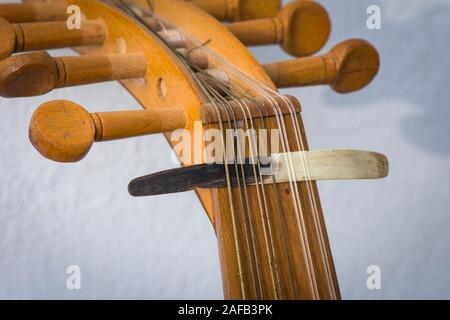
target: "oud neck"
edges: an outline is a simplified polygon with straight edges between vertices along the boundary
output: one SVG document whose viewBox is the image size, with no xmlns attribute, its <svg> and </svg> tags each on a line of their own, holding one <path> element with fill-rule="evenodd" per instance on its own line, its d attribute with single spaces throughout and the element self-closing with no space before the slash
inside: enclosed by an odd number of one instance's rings
<svg viewBox="0 0 450 320">
<path fill-rule="evenodd" d="M 340 299 L 340 293 L 316 184 L 312 182 L 289 183 L 247 186 L 245 188 L 221 189 L 212 191 L 217 205 L 215 209 L 215 226 L 218 239 L 225 298 L 234 300 L 247 299 L 253 300 L 266 299 L 270 300 L 279 299 L 328 299 Z M 288 135 L 291 128 L 287 127 Z M 303 126 L 300 121 L 303 136 Z"/>
</svg>

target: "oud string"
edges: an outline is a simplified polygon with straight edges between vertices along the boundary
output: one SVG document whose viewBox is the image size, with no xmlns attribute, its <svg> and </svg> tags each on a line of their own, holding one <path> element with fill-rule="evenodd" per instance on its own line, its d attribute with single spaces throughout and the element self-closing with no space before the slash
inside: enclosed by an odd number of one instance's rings
<svg viewBox="0 0 450 320">
<path fill-rule="evenodd" d="M 301 239 L 303 243 L 305 258 L 306 259 L 310 285 L 313 290 L 314 297 L 318 297 L 317 285 L 315 281 L 314 266 L 312 263 L 312 255 L 311 255 L 308 237 L 306 230 L 304 218 L 300 202 L 299 191 L 298 193 L 297 184 L 292 181 L 296 181 L 292 158 L 290 152 L 289 141 L 288 141 L 286 128 L 283 117 L 279 115 L 283 114 L 282 113 L 277 101 L 271 95 L 267 94 L 261 84 L 254 85 L 248 78 L 248 85 L 252 85 L 253 88 L 271 102 L 271 105 L 274 109 L 279 129 L 281 130 L 282 142 L 282 146 L 288 157 L 289 170 L 288 171 L 290 188 L 295 191 L 292 192 L 293 200 L 298 219 L 299 227 L 302 236 Z M 241 73 L 240 77 L 246 79 L 246 75 L 239 71 Z"/>
<path fill-rule="evenodd" d="M 312 281 L 312 279 L 316 280 L 314 273 L 314 266 L 312 262 L 312 256 L 310 250 L 308 235 L 306 232 L 306 225 L 300 203 L 299 193 L 297 187 L 297 183 L 293 184 L 295 195 L 295 199 L 300 209 L 299 215 L 300 219 L 300 228 L 302 232 L 306 246 L 307 262 L 309 262 L 309 267 L 312 273 L 310 282 L 317 298 L 318 293 L 316 281 Z M 286 128 L 283 117 L 277 116 L 282 113 L 279 106 L 277 102 L 273 97 L 273 95 L 277 95 L 281 97 L 276 91 L 270 89 L 271 95 L 264 92 L 270 88 L 265 88 L 264 85 L 260 84 L 262 89 L 266 89 L 261 93 L 266 95 L 268 99 L 272 100 L 272 104 L 276 109 L 277 121 L 279 122 L 279 126 L 283 132 L 283 137 L 287 136 L 286 132 Z M 290 182 L 296 181 L 295 173 L 292 159 L 289 147 L 289 143 L 287 139 L 284 138 L 283 147 L 287 153 L 288 163 L 288 173 Z M 290 111 L 292 115 L 292 108 Z"/>
<path fill-rule="evenodd" d="M 233 236 L 238 266 L 238 274 L 242 298 L 247 300 L 247 294 L 244 283 L 243 274 L 243 269 L 241 259 L 241 255 L 238 238 L 237 221 L 233 198 L 231 178 L 228 165 L 226 165 L 224 165 L 227 183 L 227 190 L 230 206 L 232 225 L 234 237 Z M 189 61 L 175 49 L 171 48 L 169 44 L 158 34 L 151 29 L 142 17 L 138 15 L 122 0 L 116 0 L 116 5 L 129 15 L 139 21 L 143 25 L 147 27 L 148 31 L 152 33 L 162 41 L 179 59 L 184 64 L 189 67 Z M 203 83 L 193 71 L 192 75 L 197 84 L 205 95 L 206 95 L 207 99 L 214 108 L 219 124 L 220 131 L 224 132 L 222 117 L 217 104 L 215 100 Z M 225 149 L 225 141 L 223 135 L 221 135 L 221 146 Z M 223 148 L 222 153 L 226 157 L 226 151 Z M 225 164 L 227 163 L 227 159 L 225 157 L 223 160 Z M 150 4 L 151 9 L 151 1 Z"/>
<path fill-rule="evenodd" d="M 322 260 L 326 264 L 324 265 L 326 279 L 329 289 L 332 298 L 337 299 L 334 285 L 332 281 L 331 268 L 328 255 L 326 251 L 326 246 L 323 232 L 319 216 L 319 212 L 317 206 L 317 202 L 316 195 L 312 181 L 311 176 L 310 166 L 308 160 L 305 153 L 301 152 L 303 169 L 306 174 L 306 185 L 308 189 L 308 196 L 313 209 L 313 215 L 312 213 L 313 221 L 315 226 L 315 230 L 317 230 L 320 250 L 322 256 Z M 297 143 L 300 147 L 301 150 L 306 150 L 304 140 L 302 139 L 303 135 L 301 131 L 300 120 L 300 115 L 295 115 L 292 120 L 293 124 L 297 133 Z M 292 104 L 287 98 L 283 97 L 289 105 L 292 110 L 295 110 Z"/>
<path fill-rule="evenodd" d="M 274 265 L 273 269 L 275 269 L 276 281 L 276 288 L 280 292 L 279 294 L 281 297 L 281 289 L 280 278 L 276 258 L 271 229 L 270 217 L 268 213 L 264 218 L 263 216 L 263 220 L 264 227 L 268 228 L 270 237 L 268 241 L 267 240 L 266 245 L 270 242 L 271 251 L 273 255 L 273 262 L 268 262 Z M 239 92 L 240 90 L 236 89 L 242 96 L 237 100 L 240 104 L 245 103 L 246 100 L 242 100 L 243 95 L 247 100 L 249 98 L 248 94 L 244 92 Z M 262 109 L 258 101 L 253 98 L 250 99 L 253 99 L 255 104 L 258 108 L 260 115 L 266 114 L 267 117 L 266 110 Z M 287 249 L 284 245 L 285 252 L 288 258 L 289 268 L 289 273 L 292 274 L 290 257 L 287 253 Z M 281 208 L 279 201 L 279 196 L 276 191 L 277 201 L 277 209 Z M 264 200 L 265 198 L 265 187 L 264 183 L 261 183 L 261 188 L 264 190 L 263 195 Z M 267 128 L 266 122 L 264 117 L 260 120 L 262 120 L 264 124 L 264 128 Z M 261 180 L 262 182 L 264 179 L 259 167 Z M 294 293 L 296 291 L 293 283 L 289 282 L 294 289 Z M 288 233 L 283 232 L 284 237 Z M 272 181 L 275 182 L 273 175 L 272 177 Z M 278 291 L 274 290 L 276 296 Z M 267 208 L 267 203 L 265 203 L 265 208 Z M 259 160 L 257 163 L 260 168 Z M 266 233 L 266 229 L 262 230 Z M 271 273 L 272 277 L 273 280 L 273 273 Z M 250 116 L 250 122 L 252 119 Z M 283 229 L 285 231 L 285 225 Z M 270 258 L 270 252 L 269 254 L 269 260 Z M 266 218 L 267 221 L 264 220 Z M 258 182 L 258 188 L 259 182 Z"/>
<path fill-rule="evenodd" d="M 286 141 L 287 141 L 286 131 L 284 129 L 282 132 L 283 140 Z M 278 124 L 280 127 L 280 121 L 278 118 Z M 220 84 L 222 82 L 218 81 L 217 82 L 216 84 Z M 279 110 L 278 110 L 274 113 L 278 114 L 279 112 Z M 297 204 L 296 210 L 298 213 L 298 206 Z M 271 242 L 271 246 L 273 247 L 273 242 Z M 307 251 L 307 247 L 305 244 L 304 246 L 306 249 Z M 272 251 L 276 251 L 274 250 L 276 249 L 272 248 Z M 277 279 L 279 279 L 279 275 L 277 275 Z M 289 179 L 292 180 L 294 180 L 294 178 Z M 291 184 L 291 189 L 292 187 L 292 182 Z M 288 148 L 285 150 L 289 150 Z M 277 190 L 279 189 L 274 189 Z M 285 238 L 284 240 L 286 241 Z M 277 282 L 279 282 L 278 280 Z"/>
<path fill-rule="evenodd" d="M 296 181 L 294 167 L 290 153 L 290 149 L 283 117 L 280 109 L 277 101 L 272 97 L 275 96 L 281 97 L 289 107 L 291 116 L 296 121 L 292 120 L 295 132 L 298 146 L 303 150 L 304 145 L 298 121 L 298 119 L 295 114 L 295 110 L 291 102 L 286 98 L 275 91 L 272 90 L 259 83 L 253 86 L 267 99 L 272 102 L 272 106 L 275 110 L 278 125 L 282 130 L 282 142 L 283 148 L 288 155 L 288 163 L 289 169 L 288 171 L 291 190 L 293 185 L 292 181 Z M 324 252 L 323 233 L 320 224 L 318 221 L 318 210 L 315 201 L 315 195 L 310 179 L 310 170 L 305 156 L 302 152 L 302 164 L 307 175 L 309 199 L 314 213 L 314 222 L 320 234 L 319 238 L 322 255 L 324 255 L 325 260 L 328 264 L 328 257 Z M 301 205 L 296 182 L 294 185 L 295 199 L 294 203 L 296 208 L 297 215 L 301 216 L 302 219 L 301 228 L 305 237 L 304 241 L 306 244 L 304 246 L 308 252 L 308 256 L 312 256 L 311 255 L 308 240 L 308 236 L 306 232 Z M 246 128 L 253 128 L 252 116 L 247 104 L 245 103 L 242 105 L 240 101 L 239 105 L 244 113 L 249 112 L 250 126 L 248 124 L 246 117 L 245 118 Z M 256 175 L 256 168 L 254 172 L 257 189 L 259 206 L 262 207 L 261 203 L 260 192 L 258 188 L 259 183 L 257 173 Z M 267 213 L 267 206 L 264 189 L 263 191 L 264 205 L 266 216 L 266 219 L 269 226 L 269 233 L 271 233 L 270 228 L 270 222 Z M 264 180 L 259 169 L 261 181 L 261 188 L 264 188 Z M 229 186 L 231 180 L 229 176 L 229 172 L 227 172 L 227 183 Z M 266 243 L 267 245 L 268 243 L 266 231 L 266 227 L 264 227 Z M 328 273 L 328 278 L 330 278 L 330 269 L 328 265 L 326 269 Z M 252 145 L 250 147 L 251 157 L 254 158 Z M 211 98 L 213 105 L 215 105 L 214 98 L 217 100 L 218 96 Z M 236 170 L 238 184 L 240 179 L 238 174 L 238 170 Z M 245 179 L 245 175 L 242 168 L 242 178 Z M 310 257 L 307 260 L 312 264 L 312 258 Z M 230 196 L 230 203 L 233 203 L 232 196 Z M 311 265 L 312 272 L 314 272 L 313 267 L 315 266 Z M 246 188 L 246 184 L 244 179 L 244 188 Z M 248 196 L 246 196 L 246 202 L 248 202 Z M 273 91 L 271 95 L 267 92 Z M 258 165 L 260 165 L 259 157 L 258 159 Z M 227 171 L 227 165 L 225 165 L 225 170 Z M 238 245 L 235 249 L 239 250 Z M 221 125 L 220 113 L 219 118 Z M 212 91 L 210 87 L 208 91 Z M 237 233 L 235 227 L 235 235 Z M 330 289 L 334 287 L 330 285 Z M 253 81 L 253 79 L 247 79 Z M 251 84 L 251 81 L 247 82 Z M 300 213 L 298 209 L 298 208 L 300 208 Z M 263 210 L 259 210 L 263 213 Z M 224 101 L 227 101 L 223 98 Z M 239 101 L 239 99 L 235 100 Z M 315 276 L 313 276 L 314 280 Z M 315 291 L 317 291 L 316 287 Z M 269 258 L 270 260 L 270 253 Z"/>
<path fill-rule="evenodd" d="M 281 294 L 281 290 L 280 277 L 278 271 L 278 267 L 275 260 L 274 246 L 270 224 L 266 197 L 263 180 L 260 161 L 260 157 L 257 145 L 257 141 L 254 140 L 254 128 L 253 118 L 249 107 L 247 101 L 242 99 L 242 95 L 241 97 L 236 96 L 237 90 L 234 93 L 233 90 L 228 91 L 225 87 L 220 89 L 227 91 L 230 97 L 234 99 L 233 101 L 238 104 L 244 117 L 243 120 L 245 124 L 245 128 L 249 128 L 253 131 L 248 135 L 249 139 L 249 144 L 250 160 L 253 165 L 253 172 L 255 180 L 255 185 L 257 193 L 257 197 L 260 210 L 261 218 L 263 225 L 263 232 L 269 264 L 272 285 L 274 290 L 276 300 Z M 265 122 L 260 109 L 260 118 Z M 242 155 L 237 155 L 241 160 L 243 159 Z M 254 166 L 255 161 L 258 168 Z M 239 144 L 241 139 L 237 139 Z M 227 101 L 222 96 L 221 98 Z M 244 172 L 243 175 L 245 179 Z"/>
<path fill-rule="evenodd" d="M 316 298 L 318 296 L 318 292 L 312 256 L 310 249 L 308 235 L 306 229 L 306 225 L 300 202 L 299 192 L 298 190 L 297 183 L 292 183 L 296 180 L 294 166 L 290 151 L 289 143 L 287 136 L 286 128 L 282 114 L 279 104 L 273 97 L 275 95 L 281 98 L 281 95 L 275 91 L 252 79 L 251 79 L 239 70 L 236 71 L 241 73 L 241 77 L 247 78 L 248 82 L 253 84 L 253 88 L 258 91 L 270 101 L 273 108 L 275 109 L 275 113 L 279 128 L 282 130 L 282 138 L 283 136 L 282 144 L 283 148 L 287 155 L 289 181 L 291 188 L 291 190 L 294 189 L 295 198 L 293 198 L 299 222 L 299 228 L 302 232 L 303 245 L 306 252 L 305 261 L 307 261 L 307 268 L 309 269 L 310 283 Z M 272 95 L 268 94 L 270 91 Z M 292 109 L 290 111 L 292 115 Z"/>
<path fill-rule="evenodd" d="M 240 191 L 240 202 L 243 212 L 245 213 L 244 218 L 244 235 L 246 240 L 248 255 L 254 259 L 250 259 L 253 272 L 252 277 L 254 284 L 254 290 L 258 296 L 262 296 L 262 288 L 261 279 L 258 268 L 255 264 L 257 260 L 256 257 L 256 252 L 253 227 L 250 221 L 249 214 L 250 210 L 248 198 L 248 193 L 246 180 L 243 163 L 234 156 L 233 165 L 234 163 L 238 187 Z M 211 92 L 218 101 L 218 105 L 223 107 L 223 110 L 226 114 L 228 119 L 230 119 L 230 113 L 233 115 L 233 128 L 237 130 L 237 123 L 234 110 L 224 98 L 210 85 L 208 85 Z M 238 158 L 242 160 L 240 141 L 236 139 Z M 241 185 L 242 180 L 244 191 L 244 196 L 242 196 Z M 227 161 L 224 165 L 228 166 L 228 158 L 226 154 Z M 249 232 L 246 230 L 250 230 L 250 236 L 251 240 L 248 239 Z M 242 177 L 238 176 L 241 170 Z M 255 272 L 257 280 L 255 284 Z"/>
<path fill-rule="evenodd" d="M 211 78 L 211 79 L 217 87 L 218 85 L 220 91 L 226 91 L 228 95 L 232 97 L 234 93 L 233 94 L 233 90 L 227 88 L 227 85 L 226 85 L 220 81 L 216 80 L 218 79 Z M 242 97 L 236 99 L 236 101 L 242 108 Z M 272 252 L 274 252 L 273 244 L 272 240 L 268 241 L 266 239 L 267 243 L 271 243 L 272 247 Z M 279 276 L 277 273 L 276 275 L 278 287 L 280 286 L 279 283 Z M 254 143 L 250 147 L 251 151 L 255 150 Z M 271 257 L 269 256 L 270 265 L 272 270 L 272 268 L 273 264 L 271 260 Z M 251 113 L 246 104 L 245 105 L 247 110 L 246 110 L 249 114 Z M 253 128 L 253 123 L 250 127 L 247 123 L 247 127 L 249 127 Z M 275 296 L 277 296 L 277 292 L 278 291 L 274 290 L 275 294 Z M 258 177 L 257 175 L 254 180 L 257 181 Z M 253 162 L 254 174 L 255 172 L 254 164 Z M 259 160 L 256 164 L 260 165 Z M 273 272 L 271 272 L 271 276 L 273 277 Z M 261 210 L 261 204 L 260 206 L 260 212 Z M 265 223 L 263 220 L 263 224 L 265 225 Z M 265 234 L 265 238 L 267 239 L 267 237 Z M 274 269 L 277 269 L 276 265 Z M 267 204 L 264 206 L 267 207 Z M 245 175 L 243 178 L 245 179 Z M 281 291 L 279 288 L 277 289 Z M 260 171 L 260 167 L 259 170 L 257 171 Z M 259 185 L 258 181 L 257 184 Z M 252 143 L 252 141 L 249 142 Z M 253 262 L 256 263 L 256 261 Z M 274 286 L 275 288 L 275 283 Z"/>
</svg>

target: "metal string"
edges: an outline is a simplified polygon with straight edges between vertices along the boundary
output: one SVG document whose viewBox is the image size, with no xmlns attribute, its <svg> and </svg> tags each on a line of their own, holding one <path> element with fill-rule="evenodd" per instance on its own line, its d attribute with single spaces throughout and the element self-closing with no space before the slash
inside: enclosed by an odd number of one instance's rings
<svg viewBox="0 0 450 320">
<path fill-rule="evenodd" d="M 272 277 L 272 284 L 274 289 L 275 297 L 277 298 L 281 295 L 280 280 L 277 263 L 271 260 L 275 260 L 275 256 L 272 233 L 270 226 L 266 196 L 264 186 L 259 153 L 257 149 L 257 143 L 252 138 L 251 134 L 249 140 L 250 159 L 253 165 L 253 172 L 255 180 L 259 207 L 260 207 L 261 219 L 263 223 L 263 232 L 266 245 L 266 249 L 268 253 L 269 265 L 271 271 L 270 273 Z M 235 99 L 234 101 L 239 105 L 241 112 L 245 115 L 244 120 L 246 128 L 254 129 L 253 119 L 247 101 L 242 99 L 242 97 L 236 96 L 236 93 L 232 91 L 228 91 L 226 87 L 221 88 L 221 90 L 226 90 L 231 98 Z M 259 108 L 261 118 L 265 124 L 265 120 L 262 116 L 262 112 Z M 255 160 L 258 168 L 256 168 L 254 164 Z M 242 155 L 237 156 L 242 160 Z M 244 172 L 242 172 L 243 177 L 245 178 Z M 222 99 L 226 100 L 222 96 Z M 265 217 L 267 221 L 267 225 L 266 222 Z"/>
<path fill-rule="evenodd" d="M 244 284 L 242 266 L 240 255 L 241 256 L 238 242 L 237 219 L 234 207 L 231 178 L 228 165 L 224 165 L 227 183 L 228 195 L 229 199 L 234 238 L 235 243 L 235 247 L 238 265 L 239 279 L 242 296 L 244 300 L 247 299 L 247 293 Z M 116 5 L 131 16 L 147 27 L 148 31 L 151 32 L 163 42 L 179 59 L 183 63 L 188 67 L 188 71 L 192 67 L 196 68 L 187 59 L 176 50 L 170 47 L 168 43 L 148 26 L 144 19 L 143 19 L 132 10 L 130 8 L 123 0 L 116 0 Z M 211 93 L 201 80 L 197 76 L 193 71 L 192 76 L 201 90 L 207 97 L 216 114 L 219 121 L 219 127 L 221 132 L 224 132 L 222 117 L 217 103 Z M 222 148 L 225 148 L 225 143 L 224 136 L 221 134 L 221 144 Z M 227 163 L 226 154 L 223 149 L 222 152 L 225 158 L 223 160 L 225 164 Z M 229 123 L 229 124 L 231 128 L 231 123 Z"/>
<path fill-rule="evenodd" d="M 246 79 L 248 84 L 266 98 L 267 100 L 271 101 L 271 104 L 274 109 L 278 125 L 278 126 L 282 131 L 282 144 L 284 151 L 288 156 L 288 163 L 289 169 L 288 171 L 290 187 L 294 190 L 293 194 L 293 198 L 297 215 L 299 219 L 299 226 L 302 236 L 303 243 L 306 253 L 305 260 L 307 264 L 308 273 L 314 296 L 318 298 L 318 293 L 316 279 L 314 272 L 314 266 L 312 260 L 312 255 L 310 251 L 308 236 L 306 230 L 306 226 L 300 202 L 299 192 L 297 186 L 297 184 L 292 181 L 296 181 L 294 168 L 292 158 L 290 152 L 289 141 L 287 137 L 286 127 L 284 123 L 284 119 L 278 102 L 274 99 L 273 95 L 269 95 L 266 90 L 265 86 L 249 78 L 243 73 L 238 70 L 241 78 Z M 274 95 L 281 96 L 281 95 L 274 91 Z M 230 65 L 230 68 L 235 67 Z M 290 110 L 291 114 L 292 110 Z"/>
<path fill-rule="evenodd" d="M 273 97 L 274 95 L 282 97 L 279 93 L 248 77 L 247 78 L 249 83 L 254 83 L 253 87 L 273 103 L 271 104 L 275 110 L 276 118 L 278 123 L 278 127 L 282 130 L 282 145 L 284 150 L 287 154 L 288 162 L 288 171 L 290 188 L 294 190 L 293 198 L 298 218 L 299 227 L 302 232 L 302 240 L 306 253 L 305 259 L 307 263 L 308 274 L 313 293 L 316 298 L 318 297 L 318 292 L 315 274 L 314 265 L 312 261 L 312 256 L 307 232 L 302 207 L 301 208 L 299 193 L 297 183 L 292 183 L 296 181 L 294 166 L 290 151 L 289 141 L 287 137 L 286 127 L 284 121 L 280 107 L 278 103 Z M 294 111 L 290 108 L 291 116 Z M 243 72 L 241 77 L 246 77 L 246 76 Z M 272 95 L 268 93 L 269 91 Z"/>
<path fill-rule="evenodd" d="M 248 193 L 246 179 L 244 170 L 244 166 L 242 162 L 238 163 L 237 158 L 233 156 L 238 188 L 239 188 L 240 202 L 242 210 L 245 214 L 244 219 L 244 233 L 246 240 L 248 253 L 248 257 L 253 256 L 253 261 L 251 258 L 252 270 L 256 273 L 258 289 L 256 286 L 254 274 L 252 278 L 254 281 L 254 289 L 258 296 L 262 296 L 262 288 L 261 279 L 258 268 L 253 264 L 257 262 L 256 255 L 256 251 L 254 237 L 254 233 L 251 222 L 249 224 L 250 216 L 250 210 L 248 198 Z M 234 110 L 224 98 L 217 93 L 211 85 L 207 85 L 215 97 L 218 101 L 218 105 L 223 107 L 222 109 L 226 114 L 229 122 L 230 117 L 230 113 L 232 114 L 233 128 L 237 130 L 237 123 Z M 240 143 L 239 139 L 236 139 L 237 145 L 238 158 L 242 159 Z M 250 242 L 248 237 L 249 233 L 247 230 L 250 230 L 250 234 L 252 247 L 252 251 L 250 248 Z M 241 184 L 241 180 L 243 185 L 244 191 L 242 196 Z M 228 157 L 225 164 L 228 167 Z M 239 172 L 241 172 L 241 176 L 239 176 Z"/>
<path fill-rule="evenodd" d="M 263 87 L 265 86 L 257 83 L 254 87 L 255 87 L 259 84 L 261 88 L 257 88 L 257 91 L 262 91 L 263 95 L 270 101 L 271 101 L 274 108 L 276 108 L 275 112 L 278 126 L 282 129 L 283 137 L 282 141 L 283 149 L 288 153 L 290 152 L 289 143 L 286 132 L 286 128 L 284 122 L 281 111 L 276 100 L 272 97 L 275 95 L 281 97 L 286 103 L 289 106 L 292 120 L 296 134 L 297 143 L 303 151 L 304 145 L 303 140 L 298 121 L 298 118 L 296 117 L 294 107 L 288 99 L 282 96 L 275 91 L 274 90 L 270 96 L 266 91 L 272 91 L 271 89 Z M 308 186 L 308 193 L 310 202 L 311 202 L 314 213 L 314 222 L 319 232 L 319 240 L 322 254 L 327 265 L 326 269 L 327 271 L 327 277 L 330 283 L 330 270 L 329 266 L 328 257 L 324 252 L 323 233 L 319 222 L 318 224 L 318 210 L 315 201 L 315 195 L 312 189 L 312 184 L 310 180 L 310 172 L 305 155 L 303 153 L 302 163 L 307 174 Z M 302 212 L 298 212 L 298 206 L 302 210 L 300 203 L 297 186 L 295 182 L 294 186 L 296 209 L 297 215 L 301 216 L 302 223 L 300 228 L 304 230 L 303 234 L 306 236 L 304 240 L 306 243 L 305 249 L 309 252 L 307 256 L 310 256 L 307 260 L 312 264 L 310 250 L 309 246 Z M 289 162 L 289 170 L 288 170 L 291 190 L 292 188 L 292 181 L 296 181 L 292 158 L 288 154 Z M 245 115 L 248 111 L 250 122 L 250 126 L 253 130 L 253 122 L 251 113 L 247 104 L 245 103 L 242 105 L 240 101 L 239 105 Z M 220 95 L 210 86 L 206 91 L 213 92 L 214 97 L 210 97 L 212 104 L 218 107 L 217 103 L 215 103 L 214 98 L 217 99 Z M 257 189 L 260 208 L 262 207 L 261 202 L 260 193 L 258 185 L 260 185 L 255 168 L 254 167 L 254 172 Z M 267 211 L 267 206 L 264 189 L 262 192 L 264 200 L 264 204 L 267 222 L 269 226 L 269 233 L 271 233 L 270 228 L 270 223 Z M 231 193 L 229 172 L 227 172 L 228 191 Z M 243 172 L 243 165 L 241 168 L 244 187 L 246 189 L 245 176 Z M 222 133 L 223 128 L 221 124 L 221 117 L 220 112 L 217 113 Z M 259 169 L 261 181 L 261 187 L 264 188 L 264 184 L 259 165 Z M 250 140 L 250 150 L 252 159 L 254 158 L 253 151 Z M 265 222 L 264 227 L 266 242 L 268 245 Z M 248 195 L 245 189 L 246 197 L 247 209 L 248 211 Z M 242 272 L 240 265 L 241 277 L 241 286 L 243 289 Z M 246 127 L 249 128 L 249 126 L 246 117 L 245 118 Z M 248 78 L 248 83 L 255 82 L 254 80 Z M 237 254 L 239 258 L 239 249 L 236 244 Z M 235 233 L 237 236 L 237 230 L 234 220 Z M 334 294 L 334 287 L 330 284 L 330 287 Z M 226 99 L 222 98 L 222 103 L 226 103 Z M 236 129 L 236 120 L 234 117 L 234 126 Z M 230 194 L 230 202 L 232 205 L 232 195 Z M 259 156 L 258 158 L 257 164 L 260 165 Z M 231 127 L 230 119 L 228 117 L 228 121 Z M 238 177 L 238 184 L 240 184 L 240 178 Z M 236 175 L 239 172 L 236 167 Z M 314 272 L 313 267 L 315 266 L 311 265 L 313 273 Z M 227 165 L 225 165 L 225 170 L 228 171 L 227 169 Z M 277 271 L 278 281 L 279 284 L 279 276 Z M 253 240 L 253 231 L 251 231 L 252 237 Z M 271 243 L 273 250 L 274 248 L 273 243 Z M 228 104 L 228 109 L 232 109 Z M 178 53 L 175 49 L 174 53 Z M 239 153 L 241 149 L 238 147 Z M 318 291 L 316 287 L 314 291 Z M 276 183 L 275 178 L 273 183 Z M 269 253 L 269 260 L 271 259 Z M 131 14 L 135 15 L 134 12 Z M 119 1 L 123 3 L 122 0 Z M 239 101 L 239 99 L 235 100 Z M 222 145 L 223 148 L 224 143 Z M 272 263 L 270 263 L 271 267 Z M 244 291 L 243 294 L 245 296 Z"/>
</svg>

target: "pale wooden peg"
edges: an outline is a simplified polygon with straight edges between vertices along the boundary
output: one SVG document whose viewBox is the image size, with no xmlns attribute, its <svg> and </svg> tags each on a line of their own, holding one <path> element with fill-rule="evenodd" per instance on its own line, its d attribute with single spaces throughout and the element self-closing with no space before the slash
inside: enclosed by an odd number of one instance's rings
<svg viewBox="0 0 450 320">
<path fill-rule="evenodd" d="M 285 182 L 300 181 L 335 180 L 374 179 L 385 178 L 389 172 L 389 167 L 388 160 L 385 155 L 378 153 L 366 151 L 352 150 L 316 150 L 314 151 L 303 151 L 287 153 L 274 154 L 271 156 L 274 179 L 279 183 Z M 273 176 L 266 176 L 265 183 L 273 183 Z"/>
<path fill-rule="evenodd" d="M 202 81 L 206 83 L 210 86 L 216 91 L 223 96 L 228 96 L 226 90 L 229 86 L 230 82 L 230 78 L 228 72 L 224 70 L 220 69 L 208 69 L 203 72 L 196 72 L 196 76 Z M 214 81 L 211 80 L 214 79 Z"/>
<path fill-rule="evenodd" d="M 221 21 L 241 21 L 271 17 L 275 16 L 281 7 L 281 0 L 187 0 L 199 7 Z"/>
<path fill-rule="evenodd" d="M 227 25 L 229 29 L 240 41 L 249 46 L 254 45 L 280 44 L 285 51 L 290 54 L 299 57 L 311 55 L 321 49 L 326 42 L 330 34 L 331 24 L 328 14 L 324 7 L 314 1 L 304 0 L 299 0 L 290 3 L 281 9 L 277 16 L 270 18 L 232 23 Z"/>
<path fill-rule="evenodd" d="M 182 48 L 186 48 L 187 46 L 187 40 L 184 34 L 179 31 L 180 30 L 172 29 L 165 29 L 167 30 L 159 31 L 158 34 L 170 47 L 175 49 Z"/>
<path fill-rule="evenodd" d="M 186 128 L 187 118 L 185 110 L 181 108 L 159 108 L 142 110 L 90 113 L 80 105 L 66 100 L 55 100 L 44 104 L 37 108 L 32 117 L 29 129 L 30 141 L 40 154 L 49 159 L 60 162 L 76 162 L 82 159 L 88 152 L 95 141 L 107 141 L 158 133 L 170 132 L 177 129 Z"/>
<path fill-rule="evenodd" d="M 0 60 L 5 58 L 16 52 L 51 49 L 80 46 L 100 45 L 104 42 L 105 36 L 105 28 L 101 23 L 90 21 L 84 22 L 81 29 L 75 29 L 71 30 L 67 29 L 66 22 L 42 22 L 28 23 L 12 24 L 0 17 L 0 33 L 5 40 L 0 43 Z"/>
<path fill-rule="evenodd" d="M 160 31 L 163 27 L 163 24 L 157 19 L 153 17 L 147 16 L 142 17 L 142 18 L 145 23 L 152 31 L 156 32 Z"/>
<path fill-rule="evenodd" d="M 68 16 L 66 12 L 67 8 L 67 3 L 59 1 L 52 3 L 34 3 L 12 4 L 0 4 L 0 17 L 2 17 L 8 21 L 13 23 L 24 22 L 51 21 L 65 21 Z"/>
<path fill-rule="evenodd" d="M 282 62 L 278 62 L 264 65 L 266 71 L 276 85 L 280 88 L 327 84 L 331 86 L 336 92 L 343 93 L 353 92 L 362 88 L 369 84 L 374 78 L 379 70 L 380 60 L 377 50 L 368 42 L 364 40 L 354 39 L 342 42 L 329 51 L 330 52 L 322 56 L 301 58 Z"/>
<path fill-rule="evenodd" d="M 181 48 L 176 50 L 183 55 L 187 60 L 201 69 L 208 69 L 209 65 L 209 58 L 206 52 L 200 48 L 193 49 L 189 50 L 185 48 Z"/>
<path fill-rule="evenodd" d="M 207 73 L 214 78 L 221 82 L 225 84 L 229 84 L 230 82 L 230 77 L 227 71 L 220 69 L 207 69 L 206 72 Z"/>
<path fill-rule="evenodd" d="M 0 61 L 0 95 L 6 97 L 22 97 L 40 95 L 44 94 L 56 88 L 66 87 L 100 82 L 144 77 L 147 69 L 147 58 L 142 54 L 138 53 L 61 57 L 52 58 L 47 52 L 36 52 L 25 54 L 9 57 Z"/>
<path fill-rule="evenodd" d="M 159 31 L 162 29 L 163 25 L 158 19 L 152 16 L 151 17 L 151 12 L 138 5 L 138 1 L 134 0 L 123 0 L 136 15 L 141 18 L 150 29 L 155 32 Z"/>
</svg>

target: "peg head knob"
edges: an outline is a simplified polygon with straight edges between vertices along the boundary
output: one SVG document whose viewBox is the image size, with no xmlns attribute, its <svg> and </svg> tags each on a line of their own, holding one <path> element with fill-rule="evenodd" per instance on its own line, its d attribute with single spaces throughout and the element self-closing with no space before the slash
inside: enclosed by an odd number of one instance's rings
<svg viewBox="0 0 450 320">
<path fill-rule="evenodd" d="M 2 40 L 0 43 L 0 60 L 2 60 L 7 57 L 8 57 L 15 51 L 16 43 L 16 34 L 14 29 L 12 25 L 7 21 L 4 18 L 0 17 L 0 33 L 2 36 Z"/>
<path fill-rule="evenodd" d="M 45 157 L 52 160 L 60 162 L 76 162 L 82 159 L 90 149 L 94 141 L 95 133 L 95 126 L 92 118 L 88 111 L 78 104 L 64 100 L 57 100 L 41 104 L 33 114 L 29 128 L 29 138 L 34 147 Z"/>
<path fill-rule="evenodd" d="M 291 55 L 299 57 L 311 55 L 321 49 L 326 42 L 330 34 L 331 24 L 328 14 L 324 7 L 314 1 L 304 0 L 292 2 L 283 7 L 278 16 L 283 25 L 283 37 L 282 46 L 285 51 Z"/>
<path fill-rule="evenodd" d="M 343 42 L 336 46 L 330 51 L 331 57 L 336 65 L 337 74 L 335 79 L 331 85 L 334 90 L 340 93 L 352 92 L 361 89 L 370 83 L 374 78 L 378 72 L 380 64 L 380 57 L 375 47 L 365 40 L 356 39 L 352 39 Z"/>
<path fill-rule="evenodd" d="M 45 94 L 54 88 L 58 77 L 58 73 L 55 60 L 46 52 L 35 52 L 33 53 L 25 54 L 8 57 L 0 61 L 0 95 L 4 97 L 25 97 Z"/>
</svg>

